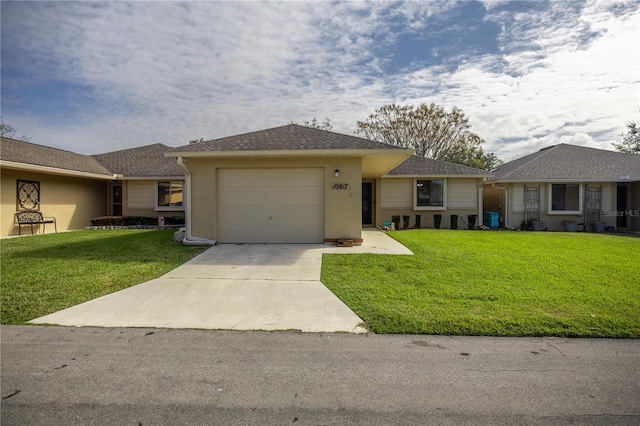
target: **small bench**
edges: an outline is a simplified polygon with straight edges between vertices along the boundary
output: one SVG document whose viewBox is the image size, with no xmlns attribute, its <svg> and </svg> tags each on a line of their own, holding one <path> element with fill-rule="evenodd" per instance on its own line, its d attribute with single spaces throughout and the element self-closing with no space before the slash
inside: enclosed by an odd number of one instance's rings
<svg viewBox="0 0 640 426">
<path fill-rule="evenodd" d="M 43 233 L 45 232 L 45 228 L 47 223 L 54 223 L 55 232 L 57 233 L 57 228 L 56 219 L 53 217 L 44 217 L 40 211 L 24 211 L 15 213 L 16 219 L 18 223 L 19 235 L 21 235 L 21 227 L 24 225 L 31 225 L 31 231 L 33 236 L 34 233 L 33 226 L 43 224 Z"/>
</svg>

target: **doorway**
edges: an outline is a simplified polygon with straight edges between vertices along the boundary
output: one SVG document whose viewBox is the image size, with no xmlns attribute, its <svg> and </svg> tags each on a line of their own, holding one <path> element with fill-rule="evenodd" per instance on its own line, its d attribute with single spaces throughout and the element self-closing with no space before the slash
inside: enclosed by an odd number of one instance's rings
<svg viewBox="0 0 640 426">
<path fill-rule="evenodd" d="M 628 200 L 628 196 L 629 188 L 627 183 L 618 183 L 617 186 L 616 217 L 616 228 L 621 229 L 625 229 L 629 228 L 627 212 L 629 209 Z"/>
<path fill-rule="evenodd" d="M 111 208 L 113 216 L 122 216 L 123 210 L 122 184 L 111 184 Z"/>
<path fill-rule="evenodd" d="M 362 225 L 373 225 L 373 187 L 372 182 L 362 182 Z"/>
</svg>

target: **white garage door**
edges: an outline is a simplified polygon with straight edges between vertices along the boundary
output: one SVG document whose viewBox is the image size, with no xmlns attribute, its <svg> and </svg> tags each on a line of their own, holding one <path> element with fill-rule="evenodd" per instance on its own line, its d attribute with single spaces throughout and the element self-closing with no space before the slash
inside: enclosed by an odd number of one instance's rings
<svg viewBox="0 0 640 426">
<path fill-rule="evenodd" d="M 221 169 L 218 175 L 219 188 L 218 207 L 219 220 L 218 241 L 222 243 L 322 243 L 324 239 L 324 176 L 323 169 L 294 169 Z"/>
</svg>

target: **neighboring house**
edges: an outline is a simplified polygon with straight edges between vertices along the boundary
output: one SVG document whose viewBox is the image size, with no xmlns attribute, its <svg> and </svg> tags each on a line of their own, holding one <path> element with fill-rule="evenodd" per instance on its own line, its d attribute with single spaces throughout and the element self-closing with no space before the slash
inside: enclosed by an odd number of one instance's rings
<svg viewBox="0 0 640 426">
<path fill-rule="evenodd" d="M 421 157 L 413 156 L 408 159 L 372 184 L 379 190 L 376 194 L 376 224 L 380 226 L 393 215 L 409 215 L 411 226 L 415 225 L 415 215 L 421 215 L 421 227 L 434 227 L 433 218 L 436 213 L 442 215 L 441 228 L 450 227 L 451 215 L 459 215 L 459 227 L 464 227 L 469 215 L 478 215 L 482 218 L 483 182 L 492 176 L 491 172 L 465 166 Z"/>
<path fill-rule="evenodd" d="M 18 235 L 18 228 L 14 216 L 15 212 L 27 210 L 39 210 L 46 216 L 56 217 L 58 230 L 80 229 L 90 225 L 91 219 L 107 215 L 151 216 L 168 215 L 184 216 L 183 195 L 184 174 L 173 159 L 165 158 L 163 153 L 171 147 L 159 144 L 91 156 L 79 154 L 13 139 L 3 138 L 0 148 L 1 188 L 1 205 L 0 236 Z"/>
<path fill-rule="evenodd" d="M 184 173 L 174 159 L 167 158 L 163 155 L 172 147 L 161 144 L 155 144 L 146 146 L 91 156 L 97 161 L 116 175 L 116 179 L 109 184 L 108 197 L 108 215 L 143 216 L 156 217 L 160 215 L 183 216 L 184 212 L 183 187 L 185 178 Z"/>
<path fill-rule="evenodd" d="M 39 210 L 46 216 L 56 217 L 58 230 L 77 229 L 90 225 L 90 219 L 103 215 L 107 212 L 107 184 L 114 179 L 114 175 L 101 164 L 92 157 L 12 139 L 2 138 L 0 149 L 1 189 L 1 205 L 0 236 L 18 235 L 18 229 L 14 214 L 26 210 Z"/>
<path fill-rule="evenodd" d="M 508 227 L 520 228 L 521 224 L 533 220 L 542 222 L 544 228 L 551 230 L 563 230 L 565 222 L 570 221 L 585 225 L 588 231 L 595 227 L 611 226 L 619 230 L 629 230 L 640 231 L 640 155 L 628 154 L 565 144 L 559 144 L 504 164 L 494 170 L 494 177 L 484 185 L 484 211 L 500 212 L 502 223 Z"/>
<path fill-rule="evenodd" d="M 333 242 L 344 239 L 362 242 L 362 225 L 381 225 L 395 214 L 412 214 L 412 224 L 415 214 L 432 213 L 481 214 L 481 183 L 490 173 L 470 168 L 412 156 L 413 150 L 332 132 L 292 124 L 280 127 L 173 148 L 165 155 L 176 158 L 186 172 L 187 232 L 189 239 L 233 243 L 312 243 Z M 429 225 L 426 219 L 421 226 Z"/>
<path fill-rule="evenodd" d="M 416 215 L 421 215 L 421 227 L 433 227 L 433 214 L 443 215 L 442 227 L 450 227 L 450 215 L 482 215 L 482 183 L 493 174 L 482 170 L 414 156 L 412 150 L 347 135 L 296 125 L 278 127 L 174 148 L 159 144 L 89 156 L 10 139 L 3 138 L 0 153 L 2 172 L 2 211 L 1 236 L 18 235 L 14 212 L 24 210 L 38 209 L 46 216 L 56 216 L 59 230 L 79 229 L 90 225 L 91 218 L 107 215 L 145 216 L 186 215 L 188 239 L 195 242 L 248 243 L 311 243 L 334 242 L 344 239 L 362 242 L 362 225 L 381 226 L 394 215 L 410 215 L 413 228 Z M 21 202 L 20 185 L 24 182 L 32 182 L 37 192 Z"/>
</svg>

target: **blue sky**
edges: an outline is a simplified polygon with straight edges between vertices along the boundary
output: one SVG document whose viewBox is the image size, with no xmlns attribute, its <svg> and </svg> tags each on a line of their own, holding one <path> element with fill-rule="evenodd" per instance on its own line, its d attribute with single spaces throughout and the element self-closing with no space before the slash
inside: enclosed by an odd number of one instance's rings
<svg viewBox="0 0 640 426">
<path fill-rule="evenodd" d="M 330 118 L 335 131 L 353 135 L 358 122 L 385 104 L 435 103 L 446 108 L 459 107 L 469 116 L 473 131 L 486 140 L 484 148 L 508 160 L 559 142 L 610 149 L 630 120 L 638 120 L 640 103 L 640 4 L 636 1 L 484 1 L 452 2 L 92 2 L 1 2 L 1 113 L 4 121 L 39 144 L 90 154 L 156 143 L 178 146 L 198 137 L 213 138 L 318 118 Z"/>
</svg>

